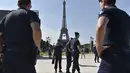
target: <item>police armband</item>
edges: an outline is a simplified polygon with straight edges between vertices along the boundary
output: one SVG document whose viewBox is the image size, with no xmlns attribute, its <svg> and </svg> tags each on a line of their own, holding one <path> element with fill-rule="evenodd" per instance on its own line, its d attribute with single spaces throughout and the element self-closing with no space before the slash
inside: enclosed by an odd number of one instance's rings
<svg viewBox="0 0 130 73">
<path fill-rule="evenodd" d="M 109 10 L 107 9 L 102 9 L 99 14 L 98 18 L 102 16 L 108 17 L 109 19 Z"/>
</svg>

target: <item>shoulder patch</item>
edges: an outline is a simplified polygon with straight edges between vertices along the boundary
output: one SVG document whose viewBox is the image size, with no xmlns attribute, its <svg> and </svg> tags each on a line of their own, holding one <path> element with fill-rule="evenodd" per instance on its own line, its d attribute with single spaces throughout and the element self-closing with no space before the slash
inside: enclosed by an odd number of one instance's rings
<svg viewBox="0 0 130 73">
<path fill-rule="evenodd" d="M 102 14 L 103 13 L 102 9 L 99 14 Z"/>
</svg>

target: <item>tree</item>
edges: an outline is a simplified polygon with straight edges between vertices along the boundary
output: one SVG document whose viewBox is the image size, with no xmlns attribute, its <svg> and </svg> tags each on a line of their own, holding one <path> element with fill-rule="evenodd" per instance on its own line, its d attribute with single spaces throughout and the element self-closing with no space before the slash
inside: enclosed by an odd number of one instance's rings
<svg viewBox="0 0 130 73">
<path fill-rule="evenodd" d="M 45 42 L 42 38 L 40 45 L 41 50 L 43 51 L 47 51 L 47 50 L 48 44 L 51 49 L 52 45 L 46 41 Z"/>
<path fill-rule="evenodd" d="M 40 45 L 41 50 L 44 51 L 46 47 L 46 43 L 45 40 L 44 42 L 42 38 Z"/>
</svg>

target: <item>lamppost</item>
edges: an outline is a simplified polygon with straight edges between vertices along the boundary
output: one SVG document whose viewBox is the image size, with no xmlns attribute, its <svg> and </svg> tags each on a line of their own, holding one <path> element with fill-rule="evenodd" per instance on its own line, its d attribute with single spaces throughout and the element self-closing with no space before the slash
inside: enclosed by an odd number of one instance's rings
<svg viewBox="0 0 130 73">
<path fill-rule="evenodd" d="M 90 37 L 90 47 L 91 53 L 94 45 L 94 43 L 93 45 L 94 41 L 93 43 L 94 39 L 93 37 Z"/>
</svg>

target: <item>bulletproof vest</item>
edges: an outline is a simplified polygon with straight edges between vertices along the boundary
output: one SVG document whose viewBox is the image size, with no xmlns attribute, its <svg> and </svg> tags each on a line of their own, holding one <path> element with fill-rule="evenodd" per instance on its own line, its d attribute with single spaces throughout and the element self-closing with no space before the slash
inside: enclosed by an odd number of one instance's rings
<svg viewBox="0 0 130 73">
<path fill-rule="evenodd" d="M 130 32 L 129 34 L 130 28 L 130 18 L 128 14 L 126 12 L 115 7 L 108 7 L 110 8 L 105 8 L 101 10 L 99 17 L 102 16 L 106 16 L 109 20 L 109 21 L 106 27 L 106 30 L 104 38 L 104 45 L 114 44 L 117 45 L 128 46 L 130 41 L 129 42 L 130 38 Z"/>
<path fill-rule="evenodd" d="M 77 51 L 78 50 L 77 46 L 77 42 L 78 40 L 74 38 L 74 39 L 71 40 L 71 44 L 70 47 L 73 51 Z"/>
<path fill-rule="evenodd" d="M 26 14 L 30 11 L 25 9 L 21 8 L 23 9 L 19 9 L 8 14 L 5 18 L 4 25 L 5 23 L 5 28 L 4 32 L 5 38 L 5 44 L 7 44 L 9 46 L 15 46 L 19 45 L 20 46 L 24 46 L 25 44 L 25 46 L 34 44 L 33 38 L 32 35 L 32 30 L 30 25 L 30 21 L 28 15 Z"/>
</svg>

